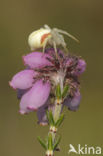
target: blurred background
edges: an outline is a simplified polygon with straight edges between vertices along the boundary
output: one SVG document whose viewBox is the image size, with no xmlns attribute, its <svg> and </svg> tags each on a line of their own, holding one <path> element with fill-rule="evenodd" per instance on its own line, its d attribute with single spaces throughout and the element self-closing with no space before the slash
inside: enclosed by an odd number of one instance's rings
<svg viewBox="0 0 103 156">
<path fill-rule="evenodd" d="M 62 135 L 62 139 L 60 144 L 61 152 L 56 152 L 55 155 L 58 156 L 62 156 L 63 155 L 68 156 L 69 144 L 73 144 L 75 148 L 80 143 L 83 147 L 86 143 L 89 146 L 99 146 L 103 147 L 103 80 L 103 12 L 103 0 L 54 0 L 17 0 L 5 0 L 1 0 L 0 11 L 0 68 L 1 66 L 0 73 L 0 155 L 5 156 L 32 156 L 37 155 L 42 156 L 44 151 L 37 141 L 37 136 L 43 137 L 47 135 L 48 127 L 41 127 L 37 124 L 37 120 L 36 113 L 32 113 L 28 115 L 23 116 L 18 113 L 19 107 L 19 102 L 16 97 L 16 93 L 13 89 L 9 87 L 8 83 L 11 79 L 13 75 L 23 69 L 24 67 L 21 56 L 30 52 L 30 50 L 27 41 L 28 35 L 33 31 L 40 28 L 45 24 L 47 24 L 51 27 L 56 27 L 67 31 L 75 36 L 80 40 L 80 44 L 78 44 L 74 41 L 65 36 L 65 39 L 71 52 L 81 56 L 85 59 L 87 63 L 87 67 L 86 72 L 82 75 L 81 82 L 81 89 L 82 99 L 81 103 L 80 108 L 76 113 L 65 110 L 66 114 L 65 120 L 58 133 Z"/>
</svg>

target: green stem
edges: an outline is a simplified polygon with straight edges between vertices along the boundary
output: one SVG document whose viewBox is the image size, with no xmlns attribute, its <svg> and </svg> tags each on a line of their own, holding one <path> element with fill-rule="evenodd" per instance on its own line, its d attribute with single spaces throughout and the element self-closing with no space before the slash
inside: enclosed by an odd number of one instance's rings
<svg viewBox="0 0 103 156">
<path fill-rule="evenodd" d="M 53 117 L 54 115 L 54 119 L 56 122 L 59 118 L 61 112 L 62 106 L 62 104 L 61 103 L 57 104 L 56 102 L 54 113 Z"/>
<path fill-rule="evenodd" d="M 59 104 L 56 103 L 53 117 L 54 117 L 54 121 L 56 122 L 59 118 L 61 113 L 62 105 L 61 103 Z M 55 142 L 56 135 L 56 131 L 55 130 L 53 131 L 49 130 L 48 136 L 51 132 L 53 143 Z M 46 151 L 46 156 L 50 156 L 54 156 L 54 151 L 48 151 L 50 150 Z M 48 128 L 51 129 L 51 128 L 52 127 Z M 56 127 L 53 128 L 56 129 Z M 49 155 L 49 153 L 50 153 L 50 154 Z M 51 155 L 51 154 L 52 154 L 53 155 Z"/>
<path fill-rule="evenodd" d="M 55 108 L 53 116 L 55 123 L 59 118 L 62 110 L 62 106 L 61 101 L 60 99 L 58 104 L 57 100 L 56 98 L 55 103 Z M 52 127 L 53 129 L 55 130 L 51 131 L 51 126 L 50 125 L 48 136 L 51 132 L 53 143 L 54 144 L 56 136 L 57 128 L 56 127 Z M 46 152 L 46 156 L 54 156 L 54 151 L 51 151 L 47 150 Z"/>
<path fill-rule="evenodd" d="M 55 109 L 53 114 L 53 118 L 55 122 L 59 119 L 62 109 L 62 99 L 59 99 L 59 101 L 56 97 L 55 104 Z M 48 136 L 51 132 L 53 143 L 54 144 L 56 136 L 56 133 L 57 129 L 55 129 L 57 127 L 52 127 L 54 128 L 54 131 L 49 130 Z M 61 94 L 63 91 L 63 83 L 64 79 L 63 76 L 60 80 L 60 84 Z M 54 156 L 54 151 L 51 151 L 47 150 L 46 152 L 46 156 Z M 51 130 L 51 125 L 50 128 Z"/>
</svg>

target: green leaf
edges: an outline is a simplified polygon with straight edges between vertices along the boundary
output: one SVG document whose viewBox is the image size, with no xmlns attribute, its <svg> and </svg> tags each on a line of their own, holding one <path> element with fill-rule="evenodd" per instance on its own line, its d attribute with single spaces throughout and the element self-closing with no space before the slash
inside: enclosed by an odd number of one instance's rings
<svg viewBox="0 0 103 156">
<path fill-rule="evenodd" d="M 66 98 L 65 97 L 67 94 L 69 89 L 69 85 L 66 85 L 63 90 L 62 97 L 62 98 Z"/>
<path fill-rule="evenodd" d="M 50 125 L 50 120 L 49 113 L 50 112 L 46 111 L 46 115 L 49 123 Z"/>
<path fill-rule="evenodd" d="M 51 110 L 49 111 L 50 123 L 52 125 L 54 125 L 55 122 L 54 121 L 53 114 Z"/>
<path fill-rule="evenodd" d="M 55 124 L 56 127 L 59 127 L 63 121 L 64 119 L 64 114 L 61 114 L 61 115 Z"/>
<path fill-rule="evenodd" d="M 61 138 L 62 137 L 58 137 L 53 146 L 53 150 L 56 150 L 57 147 L 60 142 Z"/>
<path fill-rule="evenodd" d="M 47 110 L 46 115 L 47 113 L 47 118 L 48 120 L 50 125 L 54 125 L 55 122 L 54 121 L 53 115 L 51 110 L 48 112 Z"/>
<path fill-rule="evenodd" d="M 48 149 L 51 150 L 53 149 L 53 144 L 52 135 L 53 134 L 49 133 L 48 140 Z"/>
<path fill-rule="evenodd" d="M 56 88 L 56 97 L 59 99 L 61 99 L 61 91 L 60 84 L 58 84 Z"/>
<path fill-rule="evenodd" d="M 37 137 L 38 140 L 42 147 L 46 150 L 47 150 L 47 147 L 44 141 L 39 137 Z"/>
</svg>

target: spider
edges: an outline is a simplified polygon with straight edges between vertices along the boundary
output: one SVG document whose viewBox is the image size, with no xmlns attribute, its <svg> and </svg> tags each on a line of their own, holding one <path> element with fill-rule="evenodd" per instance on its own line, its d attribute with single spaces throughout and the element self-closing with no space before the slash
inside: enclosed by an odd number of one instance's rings
<svg viewBox="0 0 103 156">
<path fill-rule="evenodd" d="M 57 46 L 62 46 L 65 50 L 66 51 L 67 51 L 66 44 L 66 43 L 62 34 L 66 35 L 71 38 L 77 42 L 78 42 L 80 41 L 73 36 L 67 32 L 63 30 L 56 28 L 51 29 L 48 25 L 44 25 L 44 27 L 39 29 L 40 30 L 37 30 L 33 32 L 29 35 L 28 42 L 30 47 L 32 51 L 38 49 L 43 48 L 43 54 L 45 51 L 45 49 L 47 45 L 49 45 L 53 47 L 57 55 Z"/>
</svg>

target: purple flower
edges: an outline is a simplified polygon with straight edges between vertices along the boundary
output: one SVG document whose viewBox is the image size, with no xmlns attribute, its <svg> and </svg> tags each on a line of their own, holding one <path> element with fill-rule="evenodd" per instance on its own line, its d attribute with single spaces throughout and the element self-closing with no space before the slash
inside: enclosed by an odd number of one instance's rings
<svg viewBox="0 0 103 156">
<path fill-rule="evenodd" d="M 58 58 L 56 58 L 55 52 L 53 48 L 46 49 L 45 54 L 41 53 L 43 52 L 32 52 L 25 56 L 23 56 L 24 65 L 26 66 L 26 69 L 16 74 L 9 83 L 12 88 L 17 89 L 17 98 L 21 100 L 20 103 L 20 113 L 23 114 L 31 112 L 37 110 L 38 122 L 39 123 L 43 125 L 47 124 L 46 113 L 46 109 L 50 109 L 54 110 L 55 106 L 51 101 L 53 101 L 50 99 L 55 99 L 55 88 L 60 81 L 60 80 L 63 81 L 63 85 L 69 85 L 70 90 L 69 88 L 68 94 L 63 103 L 63 107 L 65 104 L 70 110 L 75 111 L 79 107 L 81 96 L 79 90 L 80 83 L 78 77 L 85 71 L 86 65 L 85 61 L 79 57 L 70 55 L 66 56 L 64 54 L 61 50 L 58 49 Z"/>
<path fill-rule="evenodd" d="M 39 80 L 35 82 L 31 89 L 24 94 L 21 99 L 20 106 L 20 113 L 23 114 L 28 113 L 28 112 L 36 110 L 45 104 L 49 96 L 50 92 L 50 83 L 48 82 L 44 82 L 41 80 Z"/>
<path fill-rule="evenodd" d="M 79 59 L 78 62 L 77 66 L 74 72 L 74 74 L 79 76 L 80 75 L 85 71 L 86 67 L 86 63 L 83 59 Z"/>
<path fill-rule="evenodd" d="M 47 115 L 46 117 L 46 112 L 48 108 L 49 103 L 50 105 L 50 100 L 48 99 L 46 103 L 37 110 L 38 124 L 42 125 L 43 126 L 47 125 L 48 124 Z"/>
<path fill-rule="evenodd" d="M 15 75 L 9 83 L 11 87 L 13 87 L 15 89 L 19 88 L 20 89 L 26 89 L 32 87 L 34 79 L 33 79 L 37 74 L 38 73 L 32 70 L 24 70 L 20 72 Z"/>
<path fill-rule="evenodd" d="M 68 94 L 68 96 L 64 102 L 64 105 L 68 107 L 68 109 L 72 111 L 76 111 L 79 107 L 81 98 L 80 92 L 78 91 L 75 92 L 73 97 L 70 97 Z"/>
<path fill-rule="evenodd" d="M 41 52 L 35 52 L 28 54 L 29 55 L 23 57 L 24 59 L 24 63 L 29 66 L 29 69 L 24 70 L 16 74 L 9 83 L 12 88 L 17 89 L 18 94 L 18 98 L 21 99 L 20 106 L 20 111 L 18 111 L 22 114 L 28 113 L 32 111 L 36 110 L 46 103 L 46 102 L 48 98 L 50 93 L 50 89 L 51 87 L 49 81 L 45 81 L 41 78 L 42 79 L 36 79 L 36 77 L 38 77 L 39 72 L 34 71 L 35 68 L 40 67 L 38 68 L 45 66 L 46 64 L 46 66 L 51 64 L 47 59 L 47 57 L 51 57 L 49 55 L 40 53 Z M 34 59 L 34 63 L 33 61 Z"/>
<path fill-rule="evenodd" d="M 42 68 L 42 67 L 51 65 L 51 62 L 47 60 L 47 58 L 51 58 L 50 55 L 41 53 L 42 52 L 33 52 L 25 56 L 23 56 L 23 60 L 25 65 L 29 66 L 29 67 L 34 69 L 37 68 Z"/>
</svg>

